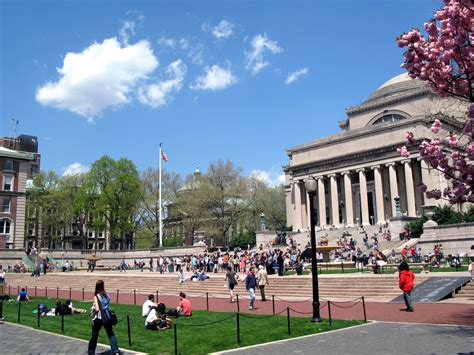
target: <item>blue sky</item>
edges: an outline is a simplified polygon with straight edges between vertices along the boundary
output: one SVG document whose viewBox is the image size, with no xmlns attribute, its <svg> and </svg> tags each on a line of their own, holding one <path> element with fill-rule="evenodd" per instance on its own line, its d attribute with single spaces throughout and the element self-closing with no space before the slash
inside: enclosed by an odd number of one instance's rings
<svg viewBox="0 0 474 355">
<path fill-rule="evenodd" d="M 205 171 L 210 161 L 230 159 L 247 174 L 257 169 L 262 176 L 276 183 L 282 173 L 281 167 L 287 163 L 286 149 L 339 131 L 338 120 L 345 118 L 345 108 L 358 104 L 384 82 L 401 73 L 402 51 L 396 46 L 395 37 L 413 27 L 421 27 L 441 5 L 440 1 L 424 0 L 254 1 L 64 1 L 45 0 L 25 1 L 2 0 L 0 4 L 1 78 L 0 111 L 2 136 L 11 134 L 11 117 L 19 121 L 17 133 L 38 136 L 43 170 L 54 170 L 61 174 L 85 169 L 104 154 L 131 159 L 140 170 L 158 166 L 158 146 L 161 141 L 169 159 L 165 168 L 187 175 L 197 166 Z"/>
</svg>

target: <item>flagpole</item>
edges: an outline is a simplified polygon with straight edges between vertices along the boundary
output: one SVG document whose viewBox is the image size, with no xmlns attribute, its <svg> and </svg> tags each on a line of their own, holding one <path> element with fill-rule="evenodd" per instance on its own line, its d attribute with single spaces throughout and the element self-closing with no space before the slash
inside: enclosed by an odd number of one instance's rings
<svg viewBox="0 0 474 355">
<path fill-rule="evenodd" d="M 162 170 L 162 162 L 161 164 L 162 158 L 162 145 L 160 142 L 159 149 L 159 246 L 163 248 L 162 235 L 162 194 L 161 190 Z"/>
</svg>

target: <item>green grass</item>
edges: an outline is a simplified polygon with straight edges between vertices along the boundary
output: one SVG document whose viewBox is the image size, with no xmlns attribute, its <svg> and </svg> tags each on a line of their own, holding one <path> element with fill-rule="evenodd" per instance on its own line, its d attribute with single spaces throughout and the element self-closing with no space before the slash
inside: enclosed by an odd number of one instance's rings
<svg viewBox="0 0 474 355">
<path fill-rule="evenodd" d="M 237 344 L 236 313 L 227 313 L 200 311 L 193 311 L 193 317 L 174 319 L 177 326 L 178 351 L 182 354 L 202 354 L 261 343 L 327 331 L 362 324 L 362 321 L 352 320 L 333 320 L 331 328 L 327 319 L 320 323 L 310 323 L 309 317 L 291 317 L 291 335 L 288 335 L 286 311 L 280 316 L 261 316 L 253 314 L 240 314 L 241 344 Z M 144 321 L 141 315 L 141 306 L 113 304 L 110 308 L 118 314 L 119 322 L 114 328 L 120 347 L 155 354 L 174 354 L 174 333 L 172 328 L 166 331 L 148 331 L 144 329 Z M 69 336 L 89 340 L 91 333 L 91 316 L 87 315 L 64 316 L 64 334 Z M 45 303 L 49 308 L 53 307 L 54 298 L 36 297 L 30 302 L 22 302 L 21 307 L 21 324 L 37 328 L 37 315 L 32 313 L 39 303 Z M 40 317 L 40 329 L 51 332 L 61 334 L 61 317 Z M 18 302 L 4 302 L 4 309 L 5 320 L 17 324 L 18 308 Z M 132 340 L 132 347 L 128 343 L 126 315 L 130 315 Z M 90 310 L 91 302 L 81 302 L 75 301 L 73 306 Z M 108 338 L 102 329 L 99 339 L 99 343 L 108 344 Z"/>
</svg>

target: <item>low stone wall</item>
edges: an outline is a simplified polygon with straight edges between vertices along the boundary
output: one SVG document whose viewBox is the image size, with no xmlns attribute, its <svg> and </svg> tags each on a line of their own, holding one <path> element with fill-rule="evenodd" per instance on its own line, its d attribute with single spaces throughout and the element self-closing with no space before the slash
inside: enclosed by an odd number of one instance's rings
<svg viewBox="0 0 474 355">
<path fill-rule="evenodd" d="M 54 250 L 42 249 L 40 253 L 42 257 L 52 257 L 61 264 L 61 260 L 73 262 L 75 267 L 87 266 L 87 258 L 91 258 L 94 253 L 99 260 L 96 265 L 111 266 L 118 266 L 123 257 L 127 263 L 132 264 L 134 260 L 140 261 L 142 258 L 148 267 L 150 257 L 154 257 L 154 265 L 156 268 L 156 258 L 159 256 L 180 256 L 203 253 L 206 248 L 194 246 L 186 247 L 158 248 L 143 250 L 119 251 L 69 250 Z M 5 269 L 8 264 L 13 265 L 19 263 L 26 254 L 24 250 L 12 249 L 0 249 L 0 263 Z"/>
<path fill-rule="evenodd" d="M 443 246 L 443 251 L 445 256 L 449 254 L 469 254 L 471 251 L 471 246 L 474 245 L 474 223 L 462 223 L 458 224 L 443 225 L 431 226 L 423 226 L 424 232 L 419 239 L 418 244 L 422 249 L 423 254 L 430 252 L 433 252 L 434 245 L 441 243 Z"/>
</svg>

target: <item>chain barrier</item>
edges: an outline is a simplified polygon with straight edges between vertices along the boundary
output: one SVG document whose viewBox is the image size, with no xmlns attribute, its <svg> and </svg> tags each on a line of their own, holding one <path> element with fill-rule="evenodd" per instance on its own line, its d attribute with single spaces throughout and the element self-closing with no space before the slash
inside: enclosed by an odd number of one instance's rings
<svg viewBox="0 0 474 355">
<path fill-rule="evenodd" d="M 337 303 L 348 303 L 352 302 L 361 301 L 362 299 L 362 297 L 359 297 L 351 300 L 337 301 L 329 300 L 322 298 L 320 298 L 320 300 L 325 301 L 330 301 L 332 304 Z"/>
<path fill-rule="evenodd" d="M 298 314 L 310 314 L 314 313 L 312 311 L 308 312 L 303 312 L 295 310 L 294 309 L 290 307 L 289 309 L 294 312 Z M 283 310 L 286 311 L 286 309 Z"/>
<path fill-rule="evenodd" d="M 281 314 L 287 310 L 285 309 L 283 309 L 283 310 L 275 314 L 274 314 L 267 316 L 255 315 L 251 315 L 243 313 L 240 313 L 240 316 L 245 318 L 258 319 L 265 319 L 274 317 Z"/>
<path fill-rule="evenodd" d="M 331 303 L 334 307 L 341 308 L 345 309 L 354 307 L 355 306 L 360 303 L 361 303 L 361 300 L 359 300 L 359 301 L 352 304 L 348 306 L 344 306 L 338 305 L 332 302 Z M 340 302 L 338 303 L 342 303 L 344 302 Z"/>
<path fill-rule="evenodd" d="M 178 323 L 178 322 L 175 324 L 179 324 L 180 327 L 196 327 L 207 326 L 223 322 L 233 318 L 237 315 L 233 314 L 232 315 L 226 318 L 216 321 L 208 323 L 202 324 L 190 324 Z"/>
<path fill-rule="evenodd" d="M 305 302 L 312 301 L 312 298 L 310 298 L 303 300 L 286 300 L 281 298 L 277 296 L 275 296 L 275 299 L 282 301 L 293 303 L 301 303 Z"/>
</svg>

